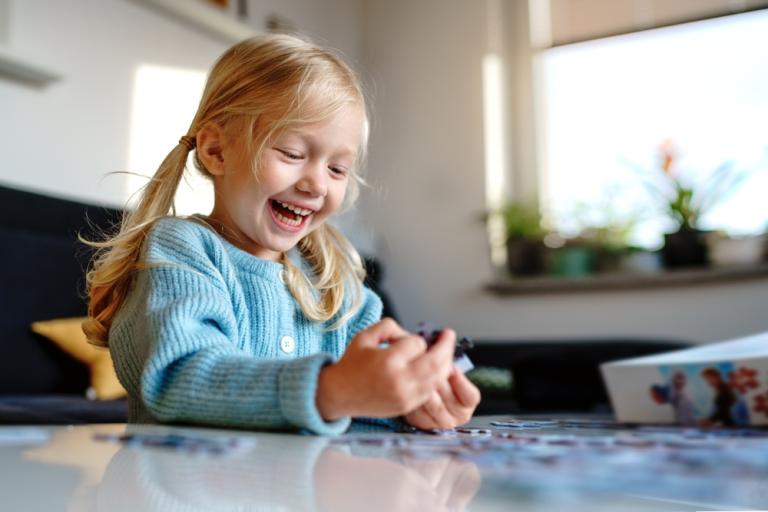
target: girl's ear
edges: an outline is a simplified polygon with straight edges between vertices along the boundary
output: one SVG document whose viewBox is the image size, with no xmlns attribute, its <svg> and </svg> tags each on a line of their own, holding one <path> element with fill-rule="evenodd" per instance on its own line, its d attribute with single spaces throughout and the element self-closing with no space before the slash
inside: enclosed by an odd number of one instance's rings
<svg viewBox="0 0 768 512">
<path fill-rule="evenodd" d="M 196 136 L 197 150 L 197 156 L 211 175 L 218 176 L 223 175 L 225 167 L 224 152 L 223 147 L 225 143 L 225 136 L 223 128 L 215 122 L 208 122 L 198 132 Z"/>
</svg>

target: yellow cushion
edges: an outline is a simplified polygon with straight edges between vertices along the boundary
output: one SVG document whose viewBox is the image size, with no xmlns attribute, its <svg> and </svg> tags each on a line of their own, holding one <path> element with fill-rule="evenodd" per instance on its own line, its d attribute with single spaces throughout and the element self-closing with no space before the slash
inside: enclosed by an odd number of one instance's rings
<svg viewBox="0 0 768 512">
<path fill-rule="evenodd" d="M 64 318 L 35 322 L 31 326 L 31 330 L 54 342 L 57 346 L 74 358 L 88 366 L 90 373 L 91 388 L 96 398 L 103 400 L 115 399 L 125 397 L 127 393 L 118 380 L 114 368 L 111 356 L 108 349 L 94 346 L 88 343 L 81 326 L 85 318 Z"/>
</svg>

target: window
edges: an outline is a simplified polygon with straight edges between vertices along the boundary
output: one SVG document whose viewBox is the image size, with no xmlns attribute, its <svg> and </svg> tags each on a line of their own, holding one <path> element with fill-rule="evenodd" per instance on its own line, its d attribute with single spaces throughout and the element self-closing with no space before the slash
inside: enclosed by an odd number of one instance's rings
<svg viewBox="0 0 768 512">
<path fill-rule="evenodd" d="M 680 158 L 676 169 L 695 185 L 725 161 L 732 161 L 734 168 L 755 170 L 739 188 L 703 216 L 700 224 L 703 229 L 722 229 L 734 234 L 762 233 L 768 226 L 768 168 L 768 11 L 764 10 L 542 50 L 538 55 L 543 97 L 541 156 L 541 199 L 554 227 L 572 236 L 585 226 L 634 221 L 629 237 L 632 244 L 650 248 L 661 247 L 663 234 L 672 228 L 663 214 L 662 203 L 641 184 L 642 173 L 659 173 L 657 149 L 664 140 L 672 141 Z"/>
</svg>

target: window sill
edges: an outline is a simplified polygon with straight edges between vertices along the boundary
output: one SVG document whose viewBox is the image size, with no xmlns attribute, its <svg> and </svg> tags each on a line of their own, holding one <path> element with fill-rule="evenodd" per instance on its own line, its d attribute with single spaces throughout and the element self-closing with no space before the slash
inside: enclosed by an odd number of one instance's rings
<svg viewBox="0 0 768 512">
<path fill-rule="evenodd" d="M 615 273 L 594 275 L 581 278 L 566 278 L 550 276 L 534 277 L 512 277 L 499 279 L 486 285 L 485 289 L 497 295 L 507 295 L 604 291 L 611 291 L 689 286 L 714 283 L 725 283 L 758 279 L 768 279 L 768 264 L 726 267 L 687 269 L 646 274 Z"/>
</svg>

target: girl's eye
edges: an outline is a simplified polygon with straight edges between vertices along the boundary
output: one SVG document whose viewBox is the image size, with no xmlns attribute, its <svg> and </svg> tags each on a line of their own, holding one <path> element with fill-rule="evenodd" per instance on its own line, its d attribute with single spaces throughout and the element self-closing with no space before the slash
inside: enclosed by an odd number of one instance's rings
<svg viewBox="0 0 768 512">
<path fill-rule="evenodd" d="M 301 154 L 291 151 L 277 148 L 278 151 L 286 157 L 292 160 L 299 160 L 303 158 Z"/>
<path fill-rule="evenodd" d="M 347 169 L 342 167 L 330 166 L 329 169 L 332 173 L 340 177 L 346 176 L 347 172 Z"/>
</svg>

